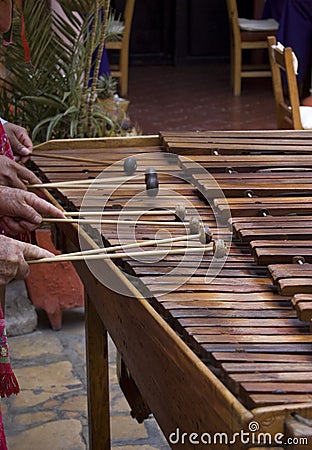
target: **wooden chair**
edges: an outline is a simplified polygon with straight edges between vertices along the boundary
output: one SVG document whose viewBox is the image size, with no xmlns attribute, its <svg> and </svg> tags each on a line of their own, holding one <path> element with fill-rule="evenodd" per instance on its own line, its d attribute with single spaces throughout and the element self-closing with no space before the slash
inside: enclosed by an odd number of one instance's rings
<svg viewBox="0 0 312 450">
<path fill-rule="evenodd" d="M 261 77 L 271 77 L 271 72 L 268 64 L 257 64 L 243 65 L 242 61 L 243 55 L 243 50 L 265 49 L 267 46 L 267 36 L 278 30 L 278 23 L 273 19 L 255 20 L 239 18 L 238 13 L 236 0 L 227 0 L 227 7 L 230 27 L 231 49 L 231 83 L 235 97 L 241 95 L 241 82 L 242 78 Z"/>
<path fill-rule="evenodd" d="M 128 89 L 128 77 L 129 55 L 129 46 L 131 27 L 135 2 L 135 0 L 126 0 L 125 6 L 122 19 L 123 34 L 121 40 L 110 40 L 106 42 L 106 48 L 109 52 L 110 50 L 117 51 L 119 55 L 117 64 L 110 65 L 111 75 L 119 79 L 119 94 L 123 97 L 127 95 Z M 116 25 L 120 30 L 120 21 L 116 21 Z"/>
<path fill-rule="evenodd" d="M 275 36 L 269 36 L 267 40 L 269 48 L 269 56 L 272 73 L 273 88 L 276 108 L 277 120 L 277 124 L 278 128 L 292 128 L 296 130 L 308 129 L 312 129 L 312 106 L 300 106 L 300 101 L 295 66 L 295 57 L 290 47 L 276 46 L 276 40 Z M 284 87 L 281 72 L 284 71 L 287 84 L 288 86 Z"/>
</svg>

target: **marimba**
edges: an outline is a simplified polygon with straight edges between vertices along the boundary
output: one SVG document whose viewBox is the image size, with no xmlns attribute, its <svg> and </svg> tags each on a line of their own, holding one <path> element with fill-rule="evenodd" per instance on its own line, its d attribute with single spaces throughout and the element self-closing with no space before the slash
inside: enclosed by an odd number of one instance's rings
<svg viewBox="0 0 312 450">
<path fill-rule="evenodd" d="M 214 260 L 212 253 L 204 253 L 199 256 L 168 255 L 158 260 L 124 258 L 117 262 L 103 260 L 99 269 L 82 260 L 74 263 L 86 289 L 86 319 L 90 448 L 98 450 L 109 448 L 109 428 L 107 354 L 107 330 L 111 336 L 121 356 L 122 385 L 135 415 L 141 421 L 152 411 L 172 448 L 253 448 L 261 446 L 284 448 L 300 448 L 297 442 L 312 444 L 312 336 L 308 320 L 312 318 L 306 311 L 297 317 L 298 304 L 303 304 L 310 292 L 307 287 L 311 276 L 309 266 L 312 255 L 311 236 L 312 194 L 312 132 L 254 132 L 168 133 L 148 137 L 48 142 L 41 146 L 42 154 L 56 155 L 55 159 L 42 156 L 33 157 L 32 167 L 46 181 L 85 179 L 97 176 L 103 169 L 107 177 L 121 170 L 121 159 L 134 155 L 138 160 L 137 178 L 120 184 L 85 200 L 86 190 L 69 187 L 48 190 L 52 202 L 70 211 L 105 206 L 104 210 L 113 212 L 124 207 L 136 209 L 146 204 L 149 209 L 173 209 L 178 201 L 194 209 L 217 237 L 233 237 L 228 255 L 209 272 Z M 55 237 L 56 245 L 65 253 L 82 247 L 87 248 L 130 242 L 129 235 L 141 240 L 155 237 L 162 225 L 130 223 L 124 227 L 104 223 L 98 231 L 89 225 L 82 229 L 73 223 L 56 223 Z M 141 179 L 149 166 L 158 170 L 160 190 L 155 197 L 146 197 Z M 305 279 L 303 283 L 295 283 L 290 294 L 275 283 L 289 279 Z M 57 159 L 57 155 L 100 160 L 101 164 L 82 161 Z M 182 232 L 179 224 L 173 216 L 169 232 L 175 237 Z M 295 256 L 306 258 L 304 264 L 292 264 Z M 202 166 L 213 175 L 216 186 Z M 164 220 L 160 213 L 152 220 Z M 180 242 L 172 245 L 179 249 Z"/>
</svg>

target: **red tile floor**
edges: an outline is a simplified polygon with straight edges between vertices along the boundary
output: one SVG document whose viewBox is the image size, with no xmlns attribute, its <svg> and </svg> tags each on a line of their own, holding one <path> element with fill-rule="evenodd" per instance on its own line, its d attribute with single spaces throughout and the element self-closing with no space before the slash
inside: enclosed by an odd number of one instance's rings
<svg viewBox="0 0 312 450">
<path fill-rule="evenodd" d="M 275 109 L 271 79 L 245 79 L 242 83 L 242 93 L 240 97 L 234 97 L 230 87 L 230 68 L 228 63 L 216 62 L 203 65 L 192 65 L 179 67 L 169 66 L 138 66 L 130 67 L 129 76 L 129 88 L 127 97 L 130 101 L 129 113 L 131 121 L 136 124 L 143 134 L 156 134 L 160 131 L 173 131 L 261 129 L 276 129 Z"/>
</svg>

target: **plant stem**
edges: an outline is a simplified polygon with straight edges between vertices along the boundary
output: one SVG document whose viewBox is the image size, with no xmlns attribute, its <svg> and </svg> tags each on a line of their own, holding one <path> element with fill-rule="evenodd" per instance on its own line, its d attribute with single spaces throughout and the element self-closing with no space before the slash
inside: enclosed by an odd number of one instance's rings
<svg viewBox="0 0 312 450">
<path fill-rule="evenodd" d="M 103 9 L 103 22 L 101 28 L 101 32 L 95 64 L 94 69 L 89 102 L 88 106 L 87 121 L 87 133 L 88 137 L 92 137 L 92 121 L 94 106 L 96 99 L 96 93 L 97 83 L 99 75 L 99 71 L 103 52 L 105 44 L 106 31 L 110 6 L 110 0 L 102 0 L 100 5 Z"/>
<path fill-rule="evenodd" d="M 98 26 L 99 13 L 100 9 L 100 0 L 95 0 L 95 3 L 93 13 L 93 17 L 91 31 L 89 35 L 89 42 L 85 43 L 88 44 L 88 52 L 85 71 L 84 76 L 83 86 L 81 98 L 80 108 L 78 116 L 78 133 L 79 137 L 84 137 L 84 131 L 83 122 L 85 121 L 87 110 L 88 105 L 91 100 L 88 96 L 88 86 L 92 61 L 93 51 L 94 53 L 96 31 Z"/>
</svg>

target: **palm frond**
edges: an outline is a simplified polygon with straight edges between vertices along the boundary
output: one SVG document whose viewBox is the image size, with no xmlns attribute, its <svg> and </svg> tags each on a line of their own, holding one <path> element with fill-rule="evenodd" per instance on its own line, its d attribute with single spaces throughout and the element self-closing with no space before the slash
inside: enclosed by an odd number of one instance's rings
<svg viewBox="0 0 312 450">
<path fill-rule="evenodd" d="M 11 121 L 19 123 L 28 128 L 35 143 L 41 142 L 49 137 L 77 137 L 77 131 L 80 125 L 82 134 L 87 135 L 87 118 L 84 112 L 79 119 L 79 113 L 83 100 L 83 86 L 82 81 L 86 73 L 87 60 L 94 47 L 98 46 L 104 31 L 100 19 L 97 26 L 92 20 L 93 7 L 94 3 L 90 1 L 90 8 L 86 7 L 87 0 L 58 0 L 62 8 L 61 13 L 48 11 L 45 7 L 45 3 L 40 0 L 24 0 L 24 8 L 26 35 L 31 54 L 31 63 L 24 63 L 24 53 L 23 44 L 20 37 L 21 18 L 19 13 L 15 14 L 13 26 L 14 26 L 13 44 L 1 50 L 3 60 L 10 76 L 4 80 L 4 87 L 0 92 L 0 115 Z M 119 130 L 118 126 L 102 108 L 95 108 L 91 118 L 93 134 L 103 136 Z M 91 22 L 95 28 L 93 44 L 90 35 L 90 26 Z M 109 32 L 110 15 L 105 33 L 105 39 Z M 87 87 L 86 98 L 91 98 Z"/>
</svg>

